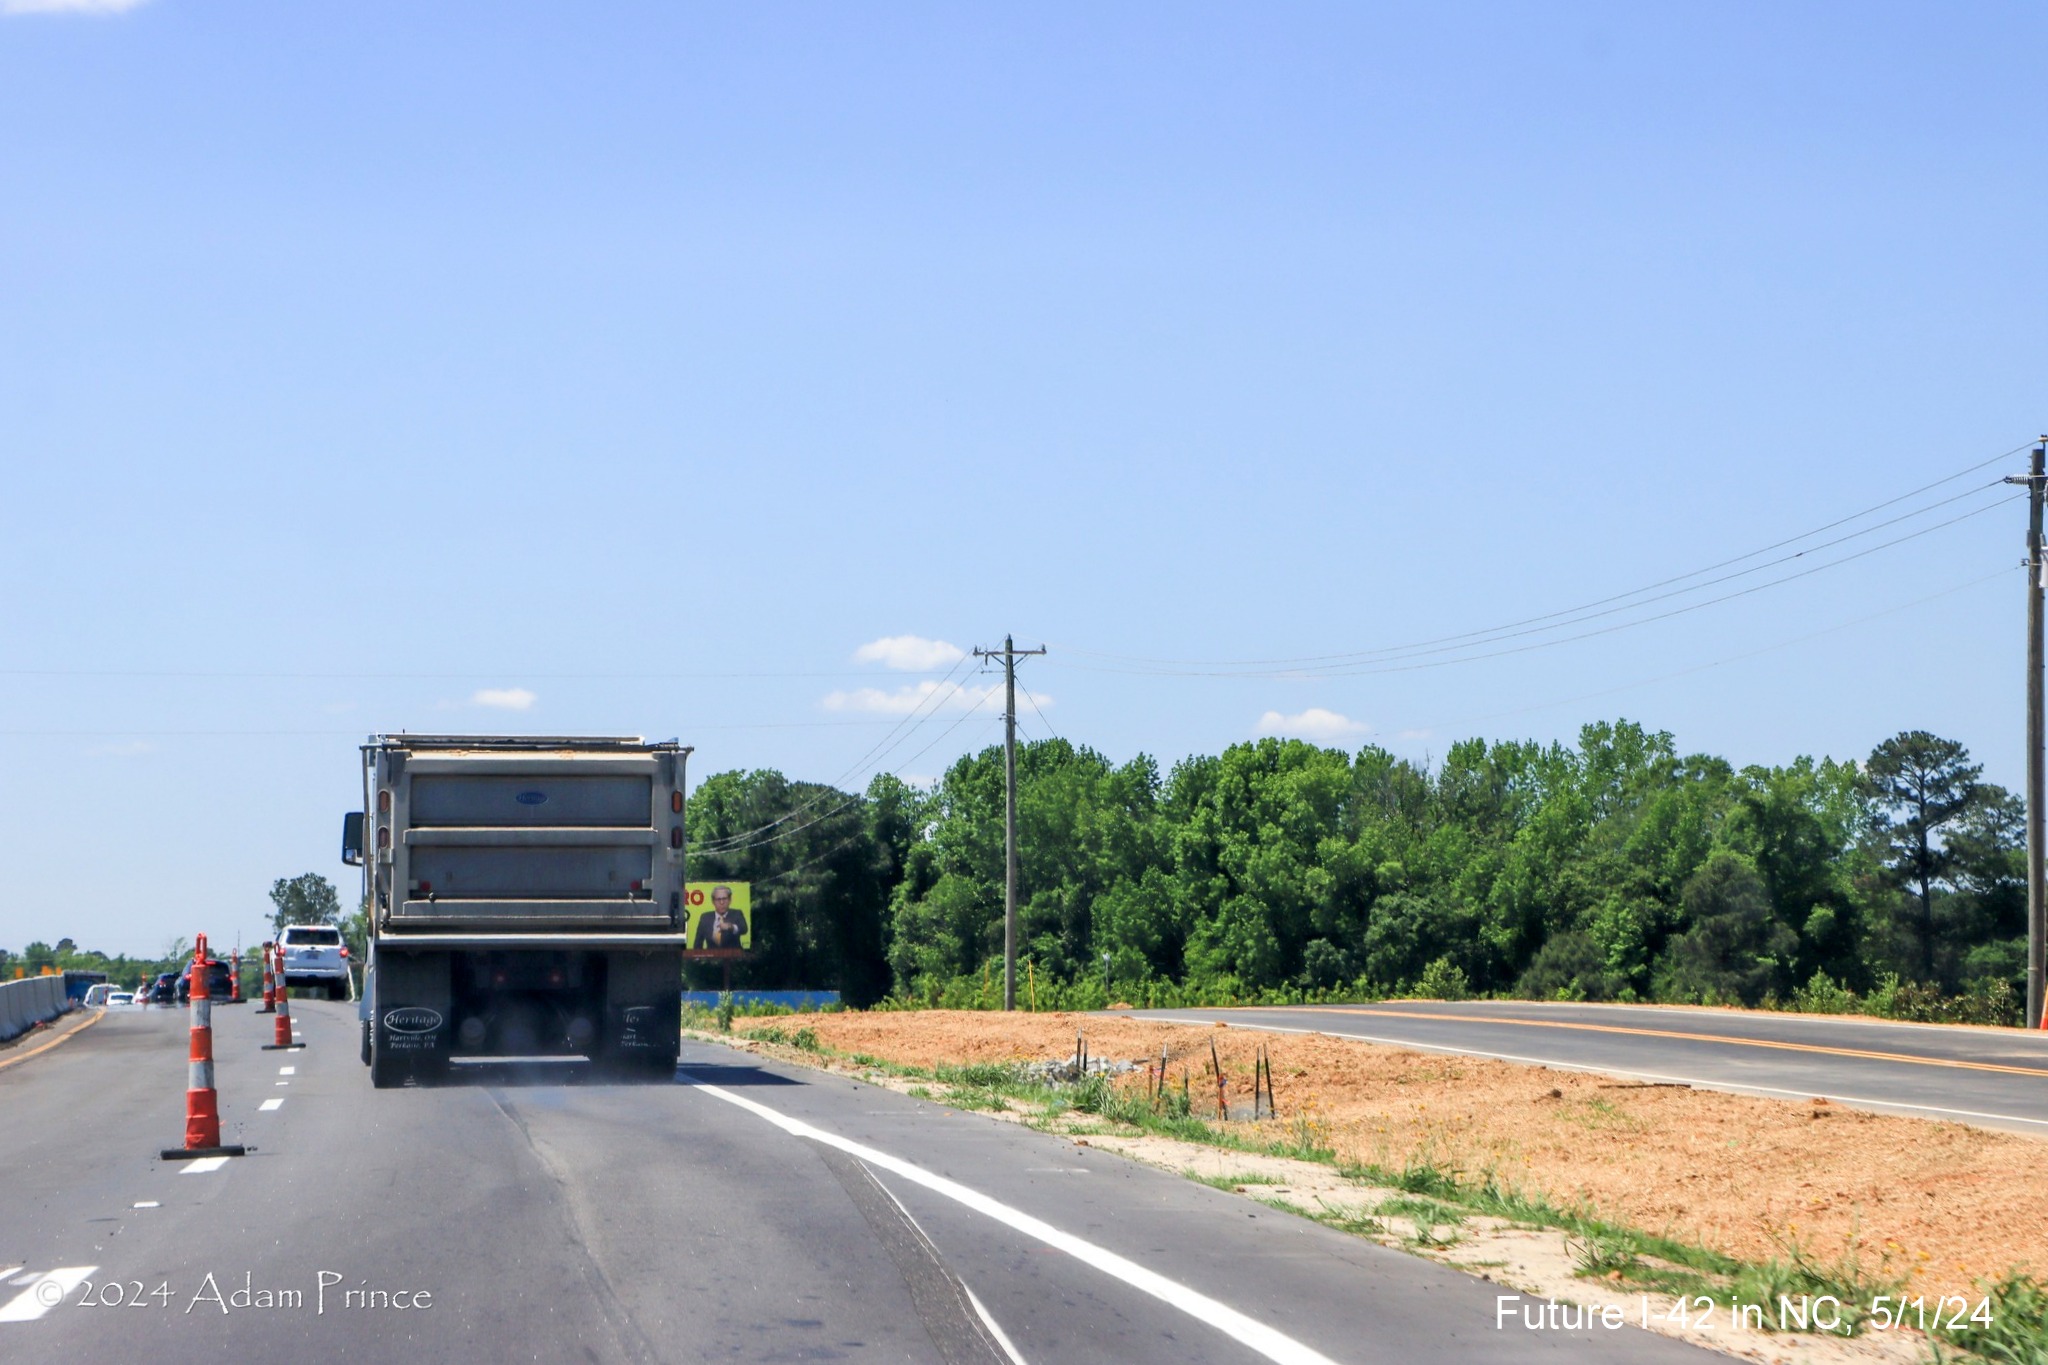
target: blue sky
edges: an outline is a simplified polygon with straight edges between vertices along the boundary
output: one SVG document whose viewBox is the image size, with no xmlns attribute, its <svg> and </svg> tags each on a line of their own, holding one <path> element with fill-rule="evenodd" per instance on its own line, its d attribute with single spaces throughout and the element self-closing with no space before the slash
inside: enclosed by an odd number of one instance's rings
<svg viewBox="0 0 2048 1365">
<path fill-rule="evenodd" d="M 958 652 L 1014 635 L 1051 653 L 1025 664 L 1024 730 L 1171 760 L 1272 731 L 1432 758 L 1461 736 L 1570 738 L 1584 721 L 1625 715 L 1740 763 L 1860 754 L 1905 727 L 1957 737 L 2006 785 L 2021 780 L 2022 512 L 1987 487 L 2044 427 L 2044 137 L 2034 68 L 2048 24 L 2039 6 L 1596 4 L 872 6 L 0 2 L 0 513 L 1 945 L 66 934 L 105 950 L 156 951 L 173 935 L 258 938 L 272 879 L 318 869 L 354 893 L 333 853 L 362 735 L 392 728 L 638 733 L 695 743 L 697 773 L 767 765 L 809 779 L 931 774 L 999 732 Z M 1746 554 L 1982 464 L 1983 468 L 1818 538 L 1870 534 L 1716 587 L 1489 648 L 1395 657 L 1408 671 L 1129 662 L 1291 659 L 1385 649 L 1554 613 Z M 1698 605 L 1924 529 L 1916 538 L 1731 601 Z M 1499 652 L 1690 606 L 1683 614 L 1519 653 Z"/>
</svg>

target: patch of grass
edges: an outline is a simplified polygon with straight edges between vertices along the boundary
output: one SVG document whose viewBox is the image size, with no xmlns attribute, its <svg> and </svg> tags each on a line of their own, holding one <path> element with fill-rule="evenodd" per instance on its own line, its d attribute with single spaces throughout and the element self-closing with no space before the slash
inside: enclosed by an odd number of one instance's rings
<svg viewBox="0 0 2048 1365">
<path fill-rule="evenodd" d="M 921 1085 L 909 1087 L 907 1094 L 913 1098 L 929 1101 L 936 1101 L 937 1097 L 929 1087 Z"/>
<path fill-rule="evenodd" d="M 2048 1365 L 2048 1284 L 2016 1271 L 1991 1284 L 1978 1283 L 1981 1296 L 1989 1300 L 1989 1325 L 1976 1321 L 1959 1328 L 1944 1326 L 1939 1334 L 1954 1345 L 1996 1365 Z"/>
<path fill-rule="evenodd" d="M 985 1087 L 956 1087 L 947 1093 L 943 1102 L 954 1107 L 966 1110 L 1002 1112 L 1009 1108 L 1008 1102 L 1000 1093 Z"/>
<path fill-rule="evenodd" d="M 992 1088 L 1018 1085 L 1022 1080 L 1021 1066 L 1004 1063 L 973 1063 L 959 1066 L 941 1065 L 933 1069 L 933 1078 L 947 1084 Z"/>
<path fill-rule="evenodd" d="M 1595 1096 L 1565 1107 L 1559 1112 L 1567 1121 L 1594 1131 L 1642 1132 L 1647 1127 L 1641 1119 L 1616 1106 L 1613 1102 L 1603 1097 Z"/>
<path fill-rule="evenodd" d="M 1407 1196 L 1396 1196 L 1382 1201 L 1374 1210 L 1376 1215 L 1406 1217 L 1418 1222 L 1425 1219 L 1444 1224 L 1461 1225 L 1466 1221 L 1466 1213 L 1450 1206 L 1431 1200 Z"/>
<path fill-rule="evenodd" d="M 1353 1210 L 1337 1207 L 1318 1199 L 1319 1209 L 1304 1211 L 1315 1221 L 1332 1229 L 1354 1235 L 1378 1238 L 1386 1236 L 1389 1229 L 1375 1217 L 1360 1214 Z"/>
<path fill-rule="evenodd" d="M 1188 1179 L 1223 1190 L 1234 1192 L 1243 1186 L 1257 1185 L 1270 1186 L 1282 1185 L 1288 1183 L 1278 1177 L 1267 1174 L 1249 1172 L 1203 1175 L 1189 1172 Z"/>
<path fill-rule="evenodd" d="M 1426 1195 L 1447 1199 L 1456 1199 L 1461 1191 L 1455 1172 L 1446 1171 L 1428 1162 L 1411 1161 L 1399 1172 L 1394 1174 L 1390 1182 L 1393 1187 L 1408 1193 Z"/>
</svg>

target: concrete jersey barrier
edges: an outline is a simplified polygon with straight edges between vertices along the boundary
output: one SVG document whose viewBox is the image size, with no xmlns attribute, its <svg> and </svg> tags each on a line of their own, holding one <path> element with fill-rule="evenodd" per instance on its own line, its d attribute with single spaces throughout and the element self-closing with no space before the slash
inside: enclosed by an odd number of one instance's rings
<svg viewBox="0 0 2048 1365">
<path fill-rule="evenodd" d="M 63 976 L 51 975 L 0 982 L 0 1041 L 12 1039 L 41 1023 L 58 1017 L 72 1006 L 65 993 Z"/>
</svg>

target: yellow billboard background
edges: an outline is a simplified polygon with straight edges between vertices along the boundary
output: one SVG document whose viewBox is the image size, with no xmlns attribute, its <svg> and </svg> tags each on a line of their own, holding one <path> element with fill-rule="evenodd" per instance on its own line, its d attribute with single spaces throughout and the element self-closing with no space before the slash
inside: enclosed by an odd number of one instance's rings
<svg viewBox="0 0 2048 1365">
<path fill-rule="evenodd" d="M 747 881 L 686 882 L 683 900 L 689 917 L 687 922 L 688 946 L 691 951 L 746 949 L 751 947 L 752 920 L 751 885 Z M 725 921 L 722 925 L 718 919 L 715 893 L 722 889 L 730 892 L 730 901 Z"/>
</svg>

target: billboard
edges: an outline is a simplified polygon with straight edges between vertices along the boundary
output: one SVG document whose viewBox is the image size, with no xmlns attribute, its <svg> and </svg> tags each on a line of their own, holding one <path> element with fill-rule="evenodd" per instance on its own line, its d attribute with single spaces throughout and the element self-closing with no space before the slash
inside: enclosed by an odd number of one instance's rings
<svg viewBox="0 0 2048 1365">
<path fill-rule="evenodd" d="M 749 882 L 687 882 L 684 899 L 689 918 L 688 943 L 690 951 L 743 950 L 751 947 L 751 888 Z"/>
</svg>

